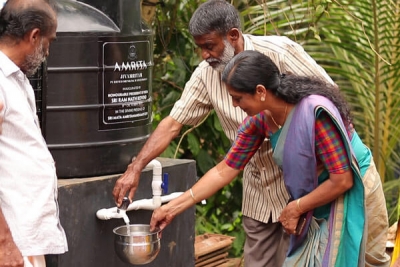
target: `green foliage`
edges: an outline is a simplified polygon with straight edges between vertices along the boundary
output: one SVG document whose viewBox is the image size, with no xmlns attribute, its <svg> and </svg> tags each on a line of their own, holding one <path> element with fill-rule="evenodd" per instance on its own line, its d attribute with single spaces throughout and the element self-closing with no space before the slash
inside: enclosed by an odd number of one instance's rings
<svg viewBox="0 0 400 267">
<path fill-rule="evenodd" d="M 399 199 L 400 183 L 398 176 L 400 151 L 399 147 L 400 133 L 400 95 L 399 91 L 400 85 L 400 36 L 400 18 L 399 9 L 400 1 L 384 0 L 376 1 L 364 0 L 362 1 L 346 1 L 341 3 L 333 2 L 325 6 L 327 16 L 322 18 L 319 23 L 319 32 L 322 42 L 311 40 L 304 46 L 308 49 L 317 53 L 309 53 L 317 60 L 324 60 L 329 67 L 328 71 L 335 80 L 345 94 L 352 106 L 355 126 L 366 145 L 371 148 L 379 172 L 383 183 L 391 224 L 398 219 L 396 208 Z M 323 46 L 325 50 L 318 48 Z"/>
</svg>

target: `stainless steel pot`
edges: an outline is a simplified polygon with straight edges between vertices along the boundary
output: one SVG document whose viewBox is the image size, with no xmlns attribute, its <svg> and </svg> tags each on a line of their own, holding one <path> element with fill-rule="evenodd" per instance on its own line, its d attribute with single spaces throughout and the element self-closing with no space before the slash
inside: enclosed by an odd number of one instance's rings
<svg viewBox="0 0 400 267">
<path fill-rule="evenodd" d="M 113 230 L 115 235 L 114 241 L 114 245 L 115 251 L 119 258 L 126 263 L 141 265 L 149 263 L 155 259 L 158 254 L 160 250 L 160 231 L 154 232 L 150 232 L 150 226 L 143 224 L 132 224 L 128 226 L 127 225 L 118 227 Z"/>
</svg>

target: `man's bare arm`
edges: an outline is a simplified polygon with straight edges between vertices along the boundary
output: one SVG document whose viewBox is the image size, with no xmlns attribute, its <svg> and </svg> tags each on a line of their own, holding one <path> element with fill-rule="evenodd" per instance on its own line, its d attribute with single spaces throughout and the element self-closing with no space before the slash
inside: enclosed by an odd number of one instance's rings
<svg viewBox="0 0 400 267">
<path fill-rule="evenodd" d="M 125 172 L 117 181 L 113 190 L 113 196 L 118 206 L 122 203 L 122 199 L 129 190 L 129 199 L 133 199 L 134 195 L 139 183 L 140 174 L 147 164 L 162 153 L 167 148 L 170 143 L 179 133 L 183 125 L 171 117 L 169 116 L 161 121 L 149 138 L 137 156 L 128 166 Z"/>
</svg>

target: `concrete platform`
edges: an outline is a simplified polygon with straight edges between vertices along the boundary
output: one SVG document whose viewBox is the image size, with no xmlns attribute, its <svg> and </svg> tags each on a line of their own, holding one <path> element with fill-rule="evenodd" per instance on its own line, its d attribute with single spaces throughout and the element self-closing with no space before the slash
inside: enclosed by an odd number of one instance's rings
<svg viewBox="0 0 400 267">
<path fill-rule="evenodd" d="M 115 206 L 112 196 L 113 187 L 120 174 L 106 176 L 74 179 L 59 179 L 59 192 L 60 218 L 68 239 L 69 251 L 61 255 L 46 255 L 47 267 L 118 267 L 137 266 L 122 262 L 114 252 L 114 238 L 113 229 L 124 224 L 123 219 L 100 220 L 95 216 L 98 210 L 104 208 L 110 208 Z M 155 260 L 148 264 L 139 266 L 154 267 L 194 267 L 195 212 L 194 206 L 180 215 L 163 231 L 160 252 Z M 158 158 L 162 165 L 164 173 L 169 173 L 169 190 L 166 194 L 185 191 L 196 182 L 196 165 L 194 160 L 178 160 L 162 158 Z M 152 198 L 151 184 L 152 180 L 152 169 L 143 170 L 138 190 L 136 191 L 135 200 L 146 198 Z M 149 224 L 153 211 L 139 210 L 126 212 L 130 219 L 131 224 Z"/>
</svg>

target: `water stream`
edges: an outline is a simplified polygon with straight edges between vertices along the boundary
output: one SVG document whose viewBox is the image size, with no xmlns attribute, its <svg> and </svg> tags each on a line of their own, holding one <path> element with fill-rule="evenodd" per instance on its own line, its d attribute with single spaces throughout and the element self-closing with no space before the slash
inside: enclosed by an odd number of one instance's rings
<svg viewBox="0 0 400 267">
<path fill-rule="evenodd" d="M 127 227 L 127 235 L 129 236 L 131 235 L 130 230 L 130 222 L 129 218 L 126 213 L 126 210 L 119 210 L 119 212 L 120 212 L 125 223 Z"/>
</svg>

